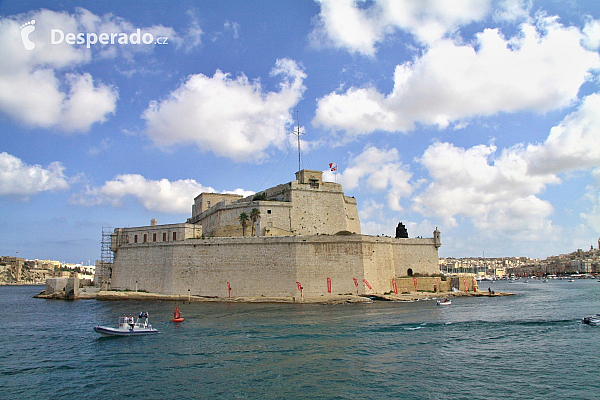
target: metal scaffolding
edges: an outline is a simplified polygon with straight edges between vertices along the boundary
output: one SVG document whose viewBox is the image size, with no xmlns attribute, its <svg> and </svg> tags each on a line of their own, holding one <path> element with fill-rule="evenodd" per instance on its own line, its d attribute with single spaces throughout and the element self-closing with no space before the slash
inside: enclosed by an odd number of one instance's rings
<svg viewBox="0 0 600 400">
<path fill-rule="evenodd" d="M 112 237 L 114 229 L 110 227 L 104 227 L 103 225 L 102 229 L 101 252 L 101 257 L 96 266 L 95 281 L 95 286 L 100 286 L 103 290 L 107 290 L 110 286 L 110 281 L 112 273 L 112 266 L 114 258 L 114 254 L 111 249 Z"/>
<path fill-rule="evenodd" d="M 114 229 L 110 227 L 102 227 L 101 255 L 101 262 L 104 264 L 113 264 L 114 255 L 111 249 L 111 237 L 114 231 Z"/>
</svg>

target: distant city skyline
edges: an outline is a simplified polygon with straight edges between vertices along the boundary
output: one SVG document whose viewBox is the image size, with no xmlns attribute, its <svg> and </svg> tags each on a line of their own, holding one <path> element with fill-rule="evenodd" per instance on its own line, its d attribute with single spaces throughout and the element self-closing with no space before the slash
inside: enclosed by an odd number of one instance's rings
<svg viewBox="0 0 600 400">
<path fill-rule="evenodd" d="M 162 2 L 127 4 L 118 1 L 4 1 L 0 5 L 0 175 L 0 255 L 79 262 L 100 259 L 102 227 L 147 226 L 153 217 L 161 224 L 183 222 L 190 217 L 193 198 L 202 192 L 249 194 L 292 180 L 298 167 L 297 137 L 293 133 L 300 119 L 302 168 L 324 171 L 325 179 L 342 183 L 345 194 L 356 198 L 363 233 L 392 236 L 401 220 L 412 237 L 430 237 L 437 226 L 441 232 L 440 257 L 519 256 L 542 258 L 596 245 L 600 232 L 600 2 L 504 0 L 458 1 L 294 1 Z"/>
</svg>

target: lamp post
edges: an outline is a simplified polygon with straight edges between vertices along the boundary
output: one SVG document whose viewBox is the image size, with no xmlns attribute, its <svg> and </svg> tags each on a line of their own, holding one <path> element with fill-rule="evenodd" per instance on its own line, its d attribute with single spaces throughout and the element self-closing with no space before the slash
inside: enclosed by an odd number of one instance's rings
<svg viewBox="0 0 600 400">
<path fill-rule="evenodd" d="M 188 302 L 191 302 L 190 297 L 190 289 L 188 289 Z"/>
<path fill-rule="evenodd" d="M 135 284 L 135 292 L 139 291 L 138 290 L 138 282 L 136 279 Z"/>
</svg>

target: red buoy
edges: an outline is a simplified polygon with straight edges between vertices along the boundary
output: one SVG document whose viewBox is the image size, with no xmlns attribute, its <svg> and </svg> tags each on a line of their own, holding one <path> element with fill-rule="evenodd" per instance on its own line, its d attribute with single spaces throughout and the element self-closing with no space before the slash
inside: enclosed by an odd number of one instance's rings
<svg viewBox="0 0 600 400">
<path fill-rule="evenodd" d="M 177 305 L 175 307 L 174 313 L 174 317 L 172 320 L 172 322 L 183 322 L 184 320 L 184 319 L 181 315 Z"/>
</svg>

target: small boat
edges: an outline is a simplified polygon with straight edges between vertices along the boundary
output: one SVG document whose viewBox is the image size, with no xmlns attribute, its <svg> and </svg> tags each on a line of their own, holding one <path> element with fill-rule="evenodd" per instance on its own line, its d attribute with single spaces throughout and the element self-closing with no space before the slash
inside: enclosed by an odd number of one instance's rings
<svg viewBox="0 0 600 400">
<path fill-rule="evenodd" d="M 583 318 L 582 323 L 590 325 L 600 325 L 600 314 L 596 314 L 591 316 L 585 317 Z"/>
<path fill-rule="evenodd" d="M 568 282 L 574 282 L 574 279 L 568 279 Z"/>
<path fill-rule="evenodd" d="M 132 316 L 129 317 L 125 316 L 119 318 L 119 327 L 115 328 L 103 326 L 95 326 L 93 330 L 103 336 L 132 336 L 154 334 L 159 332 L 148 323 L 149 317 L 148 312 L 141 312 L 135 322 Z"/>
<path fill-rule="evenodd" d="M 439 306 L 451 305 L 452 304 L 451 300 L 446 298 L 447 299 L 445 299 L 441 301 L 439 300 L 435 303 Z"/>
<path fill-rule="evenodd" d="M 174 313 L 174 317 L 172 320 L 172 322 L 179 323 L 184 321 L 184 319 L 181 315 L 177 305 L 175 307 Z"/>
</svg>

